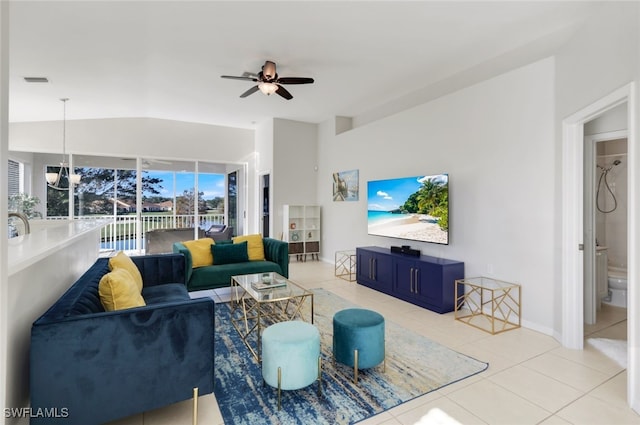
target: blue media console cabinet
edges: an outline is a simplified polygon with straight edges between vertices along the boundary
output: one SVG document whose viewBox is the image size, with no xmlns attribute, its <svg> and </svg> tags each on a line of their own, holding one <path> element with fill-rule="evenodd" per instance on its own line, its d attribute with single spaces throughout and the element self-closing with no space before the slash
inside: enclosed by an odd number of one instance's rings
<svg viewBox="0 0 640 425">
<path fill-rule="evenodd" d="M 455 300 L 455 280 L 464 278 L 464 266 L 463 262 L 422 255 L 418 257 L 390 252 L 390 248 L 372 247 L 356 247 L 357 267 L 357 283 L 363 285 L 438 313 L 446 313 L 454 310 Z M 464 289 L 464 285 L 459 285 L 457 294 L 462 295 Z"/>
</svg>

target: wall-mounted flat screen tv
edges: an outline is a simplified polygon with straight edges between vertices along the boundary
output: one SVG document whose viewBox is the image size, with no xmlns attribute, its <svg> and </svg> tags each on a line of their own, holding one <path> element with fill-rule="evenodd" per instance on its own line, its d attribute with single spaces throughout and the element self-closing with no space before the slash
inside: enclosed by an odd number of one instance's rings
<svg viewBox="0 0 640 425">
<path fill-rule="evenodd" d="M 371 181 L 367 182 L 368 212 L 368 234 L 373 235 L 441 244 L 449 244 L 449 179 L 448 174 L 431 175 Z"/>
</svg>

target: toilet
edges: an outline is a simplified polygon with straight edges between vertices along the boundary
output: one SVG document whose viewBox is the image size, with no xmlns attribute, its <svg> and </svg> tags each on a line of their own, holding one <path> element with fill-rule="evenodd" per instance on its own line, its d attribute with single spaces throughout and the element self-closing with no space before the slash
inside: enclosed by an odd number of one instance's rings
<svg viewBox="0 0 640 425">
<path fill-rule="evenodd" d="M 607 280 L 608 284 L 608 290 L 609 296 L 601 301 L 604 303 L 619 307 L 627 308 L 627 271 L 626 267 L 618 267 L 609 265 L 608 270 L 608 276 Z"/>
</svg>

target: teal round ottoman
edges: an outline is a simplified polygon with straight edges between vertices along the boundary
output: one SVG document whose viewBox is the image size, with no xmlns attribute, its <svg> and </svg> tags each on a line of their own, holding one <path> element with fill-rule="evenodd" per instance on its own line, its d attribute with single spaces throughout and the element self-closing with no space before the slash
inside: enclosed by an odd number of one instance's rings
<svg viewBox="0 0 640 425">
<path fill-rule="evenodd" d="M 375 311 L 357 308 L 351 308 L 339 311 L 333 316 L 333 350 L 334 360 L 341 363 L 354 368 L 354 382 L 357 383 L 358 377 L 358 369 L 365 369 L 374 367 L 385 361 L 385 321 L 383 316 Z"/>
<path fill-rule="evenodd" d="M 296 390 L 310 385 L 318 379 L 318 393 L 321 393 L 321 376 L 320 335 L 318 330 L 314 325 L 300 321 L 287 321 L 274 324 L 266 328 L 262 334 L 262 376 L 265 383 L 278 389 L 278 411 L 281 406 L 281 390 Z"/>
</svg>

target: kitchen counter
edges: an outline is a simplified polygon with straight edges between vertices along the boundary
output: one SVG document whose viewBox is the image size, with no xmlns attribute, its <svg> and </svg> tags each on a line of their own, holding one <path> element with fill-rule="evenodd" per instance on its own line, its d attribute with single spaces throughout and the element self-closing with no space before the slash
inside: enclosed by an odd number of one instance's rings
<svg viewBox="0 0 640 425">
<path fill-rule="evenodd" d="M 59 221 L 31 221 L 32 232 L 28 234 L 8 239 L 8 275 L 10 276 L 30 266 L 55 252 L 72 244 L 80 238 L 85 236 L 95 231 L 95 244 L 99 246 L 100 229 L 109 222 L 105 220 L 63 220 Z"/>
<path fill-rule="evenodd" d="M 109 222 L 104 220 L 30 220 L 31 233 L 8 239 L 8 287 L 7 338 L 8 342 L 7 359 L 7 406 L 29 406 L 29 347 L 31 324 L 51 306 L 95 261 L 99 254 L 101 229 Z"/>
</svg>

